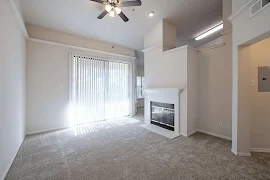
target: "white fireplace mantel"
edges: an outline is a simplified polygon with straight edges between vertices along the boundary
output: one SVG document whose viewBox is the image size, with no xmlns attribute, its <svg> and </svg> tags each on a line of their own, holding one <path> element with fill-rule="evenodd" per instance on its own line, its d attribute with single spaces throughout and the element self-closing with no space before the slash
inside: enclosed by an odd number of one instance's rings
<svg viewBox="0 0 270 180">
<path fill-rule="evenodd" d="M 145 124 L 141 125 L 143 127 L 149 130 L 169 138 L 172 139 L 177 137 L 180 136 L 180 94 L 184 88 L 181 89 L 177 88 L 147 88 L 149 89 L 145 89 L 145 117 Z M 151 101 L 156 102 L 172 104 L 174 104 L 174 112 L 175 110 L 174 117 L 174 123 L 175 127 L 174 131 L 171 131 L 151 124 L 151 110 L 150 103 Z"/>
</svg>

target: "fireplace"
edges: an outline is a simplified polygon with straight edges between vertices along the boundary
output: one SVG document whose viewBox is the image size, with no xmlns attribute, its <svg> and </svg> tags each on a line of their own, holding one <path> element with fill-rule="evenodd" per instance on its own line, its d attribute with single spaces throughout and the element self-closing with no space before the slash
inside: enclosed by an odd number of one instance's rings
<svg viewBox="0 0 270 180">
<path fill-rule="evenodd" d="M 180 115 L 185 119 L 185 114 L 180 112 L 180 94 L 184 88 L 180 89 L 176 88 L 146 88 L 145 91 L 145 104 L 144 108 L 145 118 L 145 124 L 139 125 L 142 127 L 153 132 L 171 139 L 173 139 L 180 136 Z M 184 112 L 184 109 L 181 110 Z M 181 106 L 184 107 L 186 106 Z"/>
<path fill-rule="evenodd" d="M 164 103 L 150 101 L 150 106 L 151 114 L 150 112 L 151 118 L 151 124 L 164 128 L 171 131 L 174 131 L 175 122 L 174 115 L 175 111 L 174 108 L 174 104 L 170 104 Z"/>
</svg>

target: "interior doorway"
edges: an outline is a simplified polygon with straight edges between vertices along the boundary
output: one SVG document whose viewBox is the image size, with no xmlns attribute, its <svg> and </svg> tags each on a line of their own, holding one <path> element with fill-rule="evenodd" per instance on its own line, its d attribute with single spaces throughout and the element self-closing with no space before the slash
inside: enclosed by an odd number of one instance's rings
<svg viewBox="0 0 270 180">
<path fill-rule="evenodd" d="M 270 45 L 270 38 L 266 38 L 258 42 L 251 43 L 240 47 L 239 50 L 239 92 L 239 97 L 241 101 L 241 104 L 239 104 L 241 111 L 246 113 L 245 117 L 246 121 L 242 122 L 247 124 L 249 128 L 245 130 L 249 134 L 250 138 L 247 138 L 250 149 L 251 152 L 270 152 L 270 110 L 270 53 L 269 49 Z"/>
</svg>

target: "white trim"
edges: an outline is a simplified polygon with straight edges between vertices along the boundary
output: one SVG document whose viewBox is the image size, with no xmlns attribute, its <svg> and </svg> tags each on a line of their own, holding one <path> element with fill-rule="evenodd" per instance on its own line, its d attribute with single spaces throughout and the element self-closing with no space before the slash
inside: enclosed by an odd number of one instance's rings
<svg viewBox="0 0 270 180">
<path fill-rule="evenodd" d="M 177 47 L 175 46 L 170 45 L 166 44 L 163 44 L 163 51 L 165 48 L 171 50 L 169 49 L 173 49 Z"/>
<path fill-rule="evenodd" d="M 160 43 L 158 43 L 156 44 L 146 48 L 143 50 L 141 51 L 144 52 L 148 52 L 158 48 L 163 48 L 163 51 L 164 49 L 165 48 L 169 49 L 170 50 L 166 50 L 163 52 L 166 52 L 173 49 L 176 49 L 176 46 L 174 46 L 166 44 Z"/>
<path fill-rule="evenodd" d="M 28 38 L 27 40 L 31 42 L 42 43 L 40 44 L 54 45 L 54 46 L 70 48 L 80 50 L 82 51 L 95 52 L 109 55 L 116 56 L 124 58 L 127 58 L 135 60 L 136 58 L 136 57 L 125 55 L 109 52 L 87 48 L 76 46 L 65 44 L 55 42 L 44 40 L 33 38 Z"/>
<path fill-rule="evenodd" d="M 204 133 L 209 135 L 217 137 L 228 140 L 232 140 L 232 138 L 230 137 L 218 134 L 203 130 L 198 130 L 198 132 Z"/>
<path fill-rule="evenodd" d="M 152 46 L 148 47 L 141 51 L 143 52 L 146 53 L 144 52 L 148 52 L 155 49 L 159 48 L 163 46 L 162 43 L 157 43 L 159 44 L 156 44 Z"/>
<path fill-rule="evenodd" d="M 221 32 L 220 34 L 224 36 L 224 35 L 231 34 L 232 33 L 232 29 L 230 28 L 228 29 L 227 29 Z"/>
<path fill-rule="evenodd" d="M 136 113 L 137 110 L 136 105 L 136 97 L 137 99 L 136 94 L 137 96 L 136 91 L 136 66 L 137 68 L 136 63 L 134 59 L 130 64 L 130 69 L 129 73 L 130 73 L 129 77 L 130 81 L 130 99 L 131 97 L 130 102 L 130 117 L 133 117 Z"/>
<path fill-rule="evenodd" d="M 7 3 L 11 11 L 19 25 L 20 28 L 23 34 L 23 35 L 26 39 L 30 37 L 29 36 L 26 29 L 25 24 L 20 12 L 19 11 L 16 6 L 13 0 L 6 0 Z"/>
<path fill-rule="evenodd" d="M 260 148 L 251 148 L 250 151 L 253 152 L 259 152 L 266 153 L 270 153 L 270 149 Z"/>
<path fill-rule="evenodd" d="M 23 138 L 19 145 L 19 148 L 18 148 L 16 153 L 15 154 L 12 158 L 10 162 L 6 168 L 6 169 L 3 174 L 1 178 L 0 179 L 0 180 L 4 180 L 12 164 L 15 159 L 20 148 L 24 140 L 24 138 Z"/>
<path fill-rule="evenodd" d="M 185 46 L 182 46 L 172 49 L 165 51 L 164 52 L 164 53 L 168 53 L 181 50 L 184 49 L 189 49 L 197 52 L 198 50 L 197 49 L 192 47 L 188 45 L 183 45 Z"/>
<path fill-rule="evenodd" d="M 184 45 L 184 46 L 179 47 L 165 51 L 164 52 L 164 53 L 168 53 L 181 50 L 186 49 L 188 49 L 189 46 L 188 45 Z"/>
<path fill-rule="evenodd" d="M 27 132 L 26 135 L 31 135 L 35 134 L 44 133 L 48 132 L 61 130 L 71 128 L 68 126 L 62 126 L 64 127 L 52 128 L 46 129 L 34 131 Z"/>
<path fill-rule="evenodd" d="M 236 155 L 238 156 L 242 156 L 249 157 L 251 156 L 251 153 L 248 153 L 238 152 L 232 149 L 231 148 L 231 152 Z"/>
<path fill-rule="evenodd" d="M 254 3 L 258 0 L 249 0 L 244 4 L 242 4 L 244 5 L 240 8 L 234 13 L 227 18 L 230 22 L 231 22 L 246 10 Z"/>
<path fill-rule="evenodd" d="M 217 48 L 223 47 L 227 44 L 223 43 L 221 44 L 217 44 L 219 45 L 212 46 L 205 48 L 199 48 L 198 51 L 200 52 L 209 50 Z"/>
<path fill-rule="evenodd" d="M 162 52 L 167 53 L 177 51 L 185 48 L 190 49 L 194 51 L 198 51 L 197 49 L 192 47 L 188 45 L 181 46 L 179 47 L 175 47 L 173 46 L 160 43 L 156 44 L 141 51 L 144 52 L 148 52 L 158 48 L 165 47 L 169 49 L 170 50 L 166 50 Z"/>
</svg>

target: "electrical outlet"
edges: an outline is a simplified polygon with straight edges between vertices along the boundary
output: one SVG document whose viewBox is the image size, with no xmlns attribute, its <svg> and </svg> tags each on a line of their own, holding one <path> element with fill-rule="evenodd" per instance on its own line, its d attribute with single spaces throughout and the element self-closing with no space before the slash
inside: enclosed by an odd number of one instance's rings
<svg viewBox="0 0 270 180">
<path fill-rule="evenodd" d="M 223 126 L 223 122 L 221 120 L 219 123 L 220 128 L 221 127 Z"/>
</svg>

